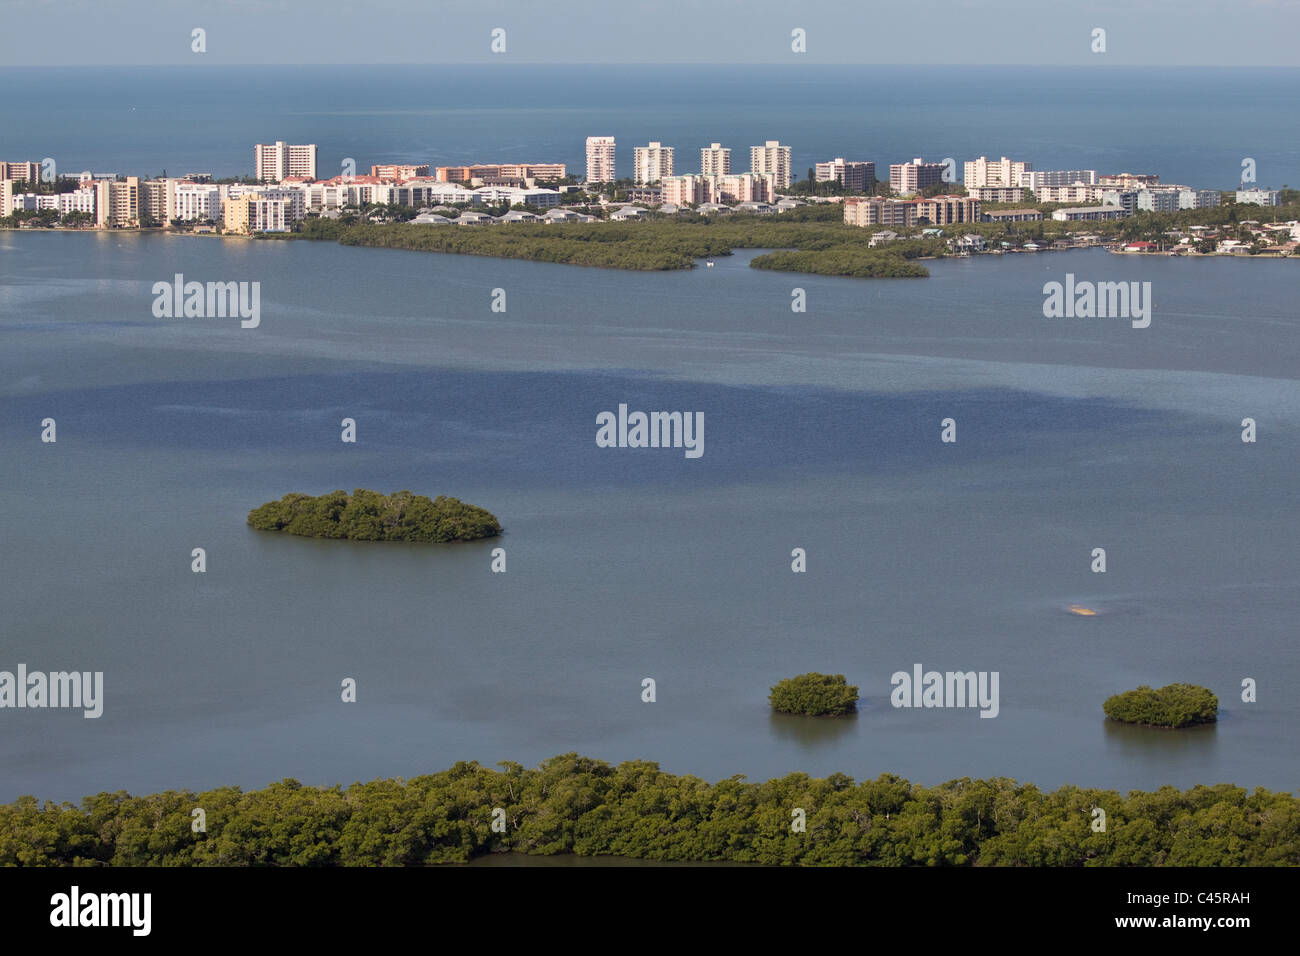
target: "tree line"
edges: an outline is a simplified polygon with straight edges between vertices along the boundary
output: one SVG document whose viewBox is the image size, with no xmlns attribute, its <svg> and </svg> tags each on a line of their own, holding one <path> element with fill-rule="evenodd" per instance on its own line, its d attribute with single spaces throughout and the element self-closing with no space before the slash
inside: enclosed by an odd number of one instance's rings
<svg viewBox="0 0 1300 956">
<path fill-rule="evenodd" d="M 30 795 L 0 807 L 0 866 L 399 866 L 463 862 L 485 853 L 613 855 L 668 861 L 736 861 L 775 865 L 860 866 L 1292 866 L 1300 864 L 1300 801 L 1292 794 L 1222 785 L 1128 793 L 1068 786 L 1049 792 L 1005 778 L 960 779 L 929 788 L 889 774 L 858 783 L 842 772 L 818 779 L 799 772 L 755 784 L 738 775 L 713 784 L 692 775 L 670 775 L 648 760 L 611 764 L 569 753 L 546 760 L 536 770 L 506 762 L 494 770 L 469 761 L 426 776 L 314 788 L 290 779 L 247 793 L 236 787 L 131 796 L 122 791 L 87 797 L 79 804 L 40 802 Z"/>
</svg>

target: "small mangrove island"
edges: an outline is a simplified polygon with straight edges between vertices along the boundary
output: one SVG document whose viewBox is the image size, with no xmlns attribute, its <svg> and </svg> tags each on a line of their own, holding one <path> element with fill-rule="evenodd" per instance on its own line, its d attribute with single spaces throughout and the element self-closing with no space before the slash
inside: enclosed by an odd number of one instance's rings
<svg viewBox="0 0 1300 956">
<path fill-rule="evenodd" d="M 433 499 L 404 490 L 388 495 L 364 489 L 356 489 L 350 494 L 341 490 L 314 497 L 300 493 L 291 493 L 276 501 L 268 502 L 248 513 L 248 524 L 256 529 L 311 537 L 368 541 L 395 541 L 434 543 L 476 540 L 498 535 L 503 531 L 496 517 L 484 509 L 463 502 L 453 497 L 441 496 Z"/>
<path fill-rule="evenodd" d="M 780 681 L 770 689 L 769 701 L 775 711 L 782 713 L 811 716 L 842 716 L 854 713 L 859 695 L 857 686 L 848 685 L 843 675 L 830 675 L 811 672 Z"/>
<path fill-rule="evenodd" d="M 1145 684 L 1133 690 L 1112 696 L 1105 701 L 1103 708 L 1107 717 L 1120 722 L 1173 729 L 1215 722 L 1217 718 L 1218 702 L 1216 695 L 1205 687 L 1183 683 L 1173 683 L 1156 690 Z"/>
</svg>

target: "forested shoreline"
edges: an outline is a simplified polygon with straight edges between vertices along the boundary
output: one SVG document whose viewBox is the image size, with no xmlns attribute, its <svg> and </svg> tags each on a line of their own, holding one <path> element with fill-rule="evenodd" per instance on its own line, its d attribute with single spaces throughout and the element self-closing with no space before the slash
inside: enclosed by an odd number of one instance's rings
<svg viewBox="0 0 1300 956">
<path fill-rule="evenodd" d="M 144 796 L 104 792 L 75 804 L 42 803 L 29 796 L 0 807 L 0 866 L 383 866 L 458 863 L 489 853 L 608 855 L 667 861 L 738 861 L 773 865 L 988 866 L 1300 866 L 1300 803 L 1294 794 L 1222 785 L 1128 793 L 1064 786 L 1049 792 L 1005 778 L 956 780 L 928 788 L 888 774 L 859 783 L 839 772 L 820 779 L 797 773 L 755 784 L 736 776 L 713 783 L 694 776 L 666 774 L 652 761 L 630 761 L 615 766 L 571 753 L 551 758 L 534 770 L 506 762 L 493 769 L 468 761 L 426 776 L 314 788 L 289 779 L 253 792 L 230 786 L 204 792 L 172 791 Z"/>
</svg>

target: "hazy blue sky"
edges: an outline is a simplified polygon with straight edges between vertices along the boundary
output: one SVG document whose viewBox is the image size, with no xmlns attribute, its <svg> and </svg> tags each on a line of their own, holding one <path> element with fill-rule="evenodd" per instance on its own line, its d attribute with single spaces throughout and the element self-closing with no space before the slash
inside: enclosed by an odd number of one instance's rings
<svg viewBox="0 0 1300 956">
<path fill-rule="evenodd" d="M 369 63 L 479 62 L 503 57 L 490 53 L 490 33 L 496 26 L 506 30 L 507 57 L 516 62 L 763 62 L 1166 65 L 1300 66 L 1300 0 L 900 0 L 888 3 L 859 0 L 474 0 L 453 3 L 443 0 L 0 0 L 0 65 Z M 191 30 L 206 29 L 207 52 L 191 53 Z M 807 53 L 791 52 L 791 30 L 806 30 Z M 1106 53 L 1091 52 L 1093 28 L 1106 30 Z"/>
</svg>

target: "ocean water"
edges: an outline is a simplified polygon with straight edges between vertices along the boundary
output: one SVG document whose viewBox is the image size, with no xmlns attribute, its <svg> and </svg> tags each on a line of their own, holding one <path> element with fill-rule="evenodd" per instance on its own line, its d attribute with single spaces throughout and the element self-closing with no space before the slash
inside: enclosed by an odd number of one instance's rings
<svg viewBox="0 0 1300 956">
<path fill-rule="evenodd" d="M 677 172 L 699 171 L 699 148 L 716 141 L 733 148 L 733 169 L 748 170 L 748 147 L 774 138 L 791 147 L 794 173 L 835 157 L 874 161 L 882 179 L 891 163 L 952 158 L 959 164 L 980 155 L 1028 160 L 1038 169 L 1158 172 L 1164 181 L 1206 188 L 1236 188 L 1244 158 L 1255 159 L 1258 185 L 1300 185 L 1300 127 L 1292 121 L 1300 91 L 1300 69 L 1250 69 L 1091 67 L 722 66 L 651 65 L 527 66 L 503 62 L 473 66 L 183 67 L 129 68 L 0 68 L 5 97 L 0 107 L 0 145 L 8 161 L 53 158 L 61 172 L 91 171 L 146 175 L 210 172 L 217 176 L 252 175 L 254 142 L 318 143 L 320 176 L 335 175 L 349 157 L 361 172 L 378 163 L 565 162 L 576 176 L 584 174 L 586 136 L 615 135 L 619 173 L 631 176 L 633 147 L 655 139 L 675 148 Z"/>
<path fill-rule="evenodd" d="M 0 712 L 0 800 L 28 792 L 62 800 L 98 790 L 261 785 L 287 776 L 319 784 L 428 772 L 460 759 L 535 761 L 570 749 L 607 760 L 653 759 L 672 772 L 760 779 L 791 772 L 899 773 L 924 783 L 991 775 L 1122 789 L 1223 782 L 1294 789 L 1300 660 L 1295 653 L 1300 340 L 1294 262 L 1117 257 L 1100 250 L 932 262 L 929 280 L 858 281 L 752 271 L 749 251 L 692 271 L 650 274 L 307 243 L 123 234 L 0 233 L 0 607 L 0 668 L 103 670 L 107 692 L 102 718 L 46 709 Z M 501 539 L 442 548 L 316 541 L 253 532 L 246 511 L 285 492 L 360 487 L 455 495 L 497 513 L 507 532 Z M 1174 681 L 1205 684 L 1221 697 L 1220 723 L 1180 734 L 1107 724 L 1101 701 L 1121 689 Z M 262 325 L 241 330 L 237 320 L 153 318 L 151 286 L 179 272 L 189 279 L 261 282 Z M 1151 328 L 1113 319 L 1044 319 L 1042 285 L 1065 276 L 1153 283 Z M 595 416 L 618 407 L 704 412 L 705 453 L 595 447 Z M 999 672 L 1000 713 L 891 707 L 891 674 L 913 667 Z M 842 673 L 862 690 L 858 716 L 834 721 L 773 716 L 765 697 L 777 679 L 811 670 Z M 39 442 L 43 418 L 58 420 L 58 443 Z M 490 551 L 506 548 L 508 573 L 490 573 Z M 790 312 L 791 287 L 806 289 L 808 312 Z M 1240 441 L 1242 418 L 1258 420 L 1259 442 Z M 358 443 L 339 441 L 342 418 L 357 420 Z M 207 549 L 207 573 L 190 572 L 192 548 Z M 806 548 L 808 572 L 791 573 L 791 549 Z M 957 444 L 938 440 L 945 417 L 958 421 Z M 1094 547 L 1107 549 L 1107 573 L 1089 571 Z M 1242 679 L 1258 681 L 1258 702 L 1240 700 Z M 507 290 L 508 311 L 491 312 L 492 289 Z M 339 700 L 346 677 L 357 680 L 357 703 Z M 641 702 L 643 678 L 656 679 L 657 702 Z M 1066 613 L 1074 602 L 1099 610 L 1091 619 Z"/>
</svg>

